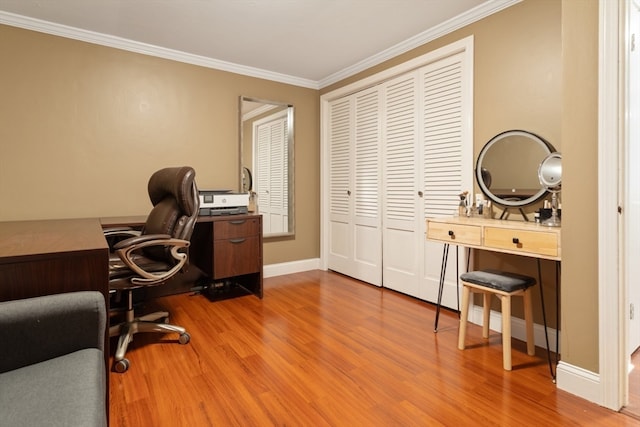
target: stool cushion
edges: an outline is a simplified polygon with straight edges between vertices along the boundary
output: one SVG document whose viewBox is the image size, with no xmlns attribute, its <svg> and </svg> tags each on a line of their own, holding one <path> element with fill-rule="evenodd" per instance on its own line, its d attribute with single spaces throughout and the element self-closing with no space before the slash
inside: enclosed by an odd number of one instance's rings
<svg viewBox="0 0 640 427">
<path fill-rule="evenodd" d="M 536 280 L 532 277 L 503 271 L 486 269 L 488 270 L 473 271 L 465 273 L 460 276 L 461 280 L 477 285 L 499 290 L 506 292 L 512 292 L 524 289 L 536 284 Z"/>
</svg>

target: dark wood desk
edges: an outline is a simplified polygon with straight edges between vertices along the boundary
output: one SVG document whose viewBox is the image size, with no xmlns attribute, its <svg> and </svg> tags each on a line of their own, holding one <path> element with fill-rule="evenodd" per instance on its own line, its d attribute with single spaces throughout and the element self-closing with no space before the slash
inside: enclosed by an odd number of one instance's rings
<svg viewBox="0 0 640 427">
<path fill-rule="evenodd" d="M 108 271 L 109 250 L 98 219 L 65 219 L 58 220 L 24 221 L 0 222 L 0 301 L 19 299 L 51 294 L 83 290 L 97 290 L 104 294 L 107 305 L 109 300 Z"/>
</svg>

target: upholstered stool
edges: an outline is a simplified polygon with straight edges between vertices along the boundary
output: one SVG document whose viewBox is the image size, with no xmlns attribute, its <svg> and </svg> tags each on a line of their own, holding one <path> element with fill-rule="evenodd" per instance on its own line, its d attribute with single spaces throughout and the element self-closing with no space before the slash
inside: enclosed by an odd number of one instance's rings
<svg viewBox="0 0 640 427">
<path fill-rule="evenodd" d="M 458 342 L 458 348 L 464 351 L 470 296 L 474 293 L 483 293 L 483 337 L 488 339 L 489 333 L 490 305 L 490 295 L 495 295 L 501 300 L 502 314 L 503 368 L 510 371 L 512 367 L 511 350 L 511 296 L 522 296 L 524 304 L 524 313 L 526 328 L 527 352 L 530 356 L 535 354 L 535 346 L 533 332 L 533 319 L 532 312 L 531 287 L 536 284 L 536 280 L 532 277 L 495 270 L 480 270 L 462 274 L 460 278 L 463 288 L 461 312 L 461 319 Z"/>
</svg>

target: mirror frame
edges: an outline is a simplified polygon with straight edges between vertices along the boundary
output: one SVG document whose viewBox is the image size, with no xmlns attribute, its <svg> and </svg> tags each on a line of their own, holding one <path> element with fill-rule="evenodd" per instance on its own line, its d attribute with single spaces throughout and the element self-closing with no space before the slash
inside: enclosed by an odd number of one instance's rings
<svg viewBox="0 0 640 427">
<path fill-rule="evenodd" d="M 251 190 L 253 193 L 257 178 L 255 173 L 251 169 L 252 165 L 245 165 L 243 162 L 243 147 L 244 131 L 243 102 L 261 103 L 275 106 L 276 107 L 286 107 L 287 121 L 287 146 L 288 166 L 287 170 L 288 190 L 288 229 L 286 232 L 272 233 L 265 234 L 263 230 L 263 238 L 286 237 L 295 235 L 295 187 L 294 172 L 295 168 L 294 149 L 294 108 L 292 104 L 246 96 L 240 96 L 238 101 L 239 121 L 239 138 L 238 142 L 239 148 L 239 184 L 238 188 L 243 192 L 243 175 L 246 168 L 252 176 L 252 183 Z M 261 214 L 259 207 L 260 203 L 259 197 L 257 201 L 258 206 L 258 210 L 257 214 Z"/>
<path fill-rule="evenodd" d="M 522 130 L 508 130 L 497 135 L 490 139 L 481 150 L 478 156 L 475 169 L 476 180 L 481 190 L 485 195 L 496 204 L 507 207 L 523 207 L 538 202 L 547 194 L 547 190 L 541 185 L 539 190 L 530 197 L 520 200 L 509 200 L 499 197 L 492 193 L 490 189 L 486 186 L 482 176 L 483 170 L 483 160 L 490 148 L 502 140 L 510 136 L 517 136 L 526 137 L 530 139 L 541 146 L 546 152 L 541 161 L 550 154 L 556 152 L 553 146 L 548 142 L 534 133 Z M 532 173 L 537 173 L 538 164 L 534 168 Z"/>
</svg>

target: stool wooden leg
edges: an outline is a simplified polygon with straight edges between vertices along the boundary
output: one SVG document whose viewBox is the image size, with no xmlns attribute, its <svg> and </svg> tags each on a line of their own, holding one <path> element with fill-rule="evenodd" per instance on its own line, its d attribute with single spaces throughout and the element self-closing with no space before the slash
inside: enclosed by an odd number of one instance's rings
<svg viewBox="0 0 640 427">
<path fill-rule="evenodd" d="M 461 307 L 461 315 L 459 331 L 458 343 L 458 347 L 461 351 L 465 349 L 465 341 L 467 325 L 469 304 L 470 294 L 470 290 L 468 286 L 463 286 L 462 302 Z"/>
<path fill-rule="evenodd" d="M 490 312 L 491 298 L 491 294 L 487 292 L 483 292 L 483 338 L 487 339 L 489 338 L 490 320 Z"/>
<path fill-rule="evenodd" d="M 509 371 L 512 369 L 511 346 L 511 296 L 501 296 L 502 322 L 502 330 L 503 352 L 503 365 L 504 369 Z"/>
<path fill-rule="evenodd" d="M 534 328 L 533 321 L 532 302 L 530 288 L 529 288 L 524 291 L 523 295 L 524 311 L 524 315 L 526 328 L 527 350 L 528 355 L 532 356 L 535 355 L 535 351 Z"/>
</svg>

